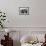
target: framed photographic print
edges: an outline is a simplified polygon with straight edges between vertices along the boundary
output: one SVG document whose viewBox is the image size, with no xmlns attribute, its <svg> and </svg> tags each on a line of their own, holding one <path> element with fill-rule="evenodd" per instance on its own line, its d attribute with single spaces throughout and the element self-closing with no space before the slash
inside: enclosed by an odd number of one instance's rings
<svg viewBox="0 0 46 46">
<path fill-rule="evenodd" d="M 29 7 L 19 7 L 19 15 L 29 15 Z"/>
</svg>

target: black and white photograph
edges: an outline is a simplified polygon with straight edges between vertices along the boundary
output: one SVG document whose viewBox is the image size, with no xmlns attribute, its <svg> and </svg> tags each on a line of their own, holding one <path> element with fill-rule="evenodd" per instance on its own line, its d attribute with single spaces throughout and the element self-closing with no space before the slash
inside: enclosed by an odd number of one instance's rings
<svg viewBox="0 0 46 46">
<path fill-rule="evenodd" d="M 19 7 L 19 15 L 29 15 L 29 7 Z"/>
</svg>

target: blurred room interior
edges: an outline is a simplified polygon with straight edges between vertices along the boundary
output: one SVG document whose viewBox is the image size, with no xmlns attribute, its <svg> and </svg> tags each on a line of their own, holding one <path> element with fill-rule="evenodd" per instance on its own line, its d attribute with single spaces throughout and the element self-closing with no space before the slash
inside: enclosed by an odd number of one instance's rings
<svg viewBox="0 0 46 46">
<path fill-rule="evenodd" d="M 46 0 L 0 0 L 0 46 L 46 46 Z"/>
</svg>

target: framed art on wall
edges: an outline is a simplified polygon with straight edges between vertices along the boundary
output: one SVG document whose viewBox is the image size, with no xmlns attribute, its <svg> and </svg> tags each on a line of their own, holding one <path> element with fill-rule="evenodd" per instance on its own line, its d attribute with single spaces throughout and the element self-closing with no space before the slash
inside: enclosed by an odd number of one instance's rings
<svg viewBox="0 0 46 46">
<path fill-rule="evenodd" d="M 29 15 L 29 7 L 19 7 L 19 15 Z"/>
</svg>

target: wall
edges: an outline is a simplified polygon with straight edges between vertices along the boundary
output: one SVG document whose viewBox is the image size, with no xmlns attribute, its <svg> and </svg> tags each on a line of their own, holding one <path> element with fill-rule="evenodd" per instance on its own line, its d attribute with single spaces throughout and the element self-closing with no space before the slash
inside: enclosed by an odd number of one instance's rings
<svg viewBox="0 0 46 46">
<path fill-rule="evenodd" d="M 32 5 L 32 12 L 33 10 L 32 15 L 32 26 L 37 26 L 42 27 L 46 27 L 46 23 L 45 25 L 46 21 L 45 22 L 46 19 L 46 12 L 45 14 L 46 10 L 46 5 L 45 7 L 46 2 L 45 4 L 46 0 L 33 0 Z"/>
<path fill-rule="evenodd" d="M 8 27 L 46 27 L 46 7 L 45 3 L 46 5 L 46 0 L 28 0 L 30 1 L 26 0 L 0 0 L 0 9 L 5 12 L 6 12 L 7 17 L 8 21 L 6 25 Z M 30 15 L 26 16 L 19 15 L 19 7 L 29 7 L 29 14 Z M 32 12 L 31 13 L 31 11 L 32 11 Z"/>
<path fill-rule="evenodd" d="M 2 7 L 0 8 L 1 10 L 6 12 L 7 18 L 8 19 L 8 23 L 6 24 L 7 27 L 25 26 L 25 23 L 27 25 L 27 24 L 30 24 L 30 21 L 29 22 L 30 18 L 29 17 L 31 17 L 31 16 L 21 16 L 19 15 L 19 7 L 23 7 L 24 6 L 24 7 L 29 7 L 30 11 L 31 12 L 31 8 L 30 8 L 31 6 L 30 5 L 31 5 L 31 1 L 28 1 L 28 0 L 8 0 L 6 1 L 6 0 L 1 0 L 1 2 L 0 3 L 1 5 L 0 6 Z M 29 21 L 28 23 L 26 22 Z M 31 13 L 30 13 L 31 14 Z"/>
</svg>

